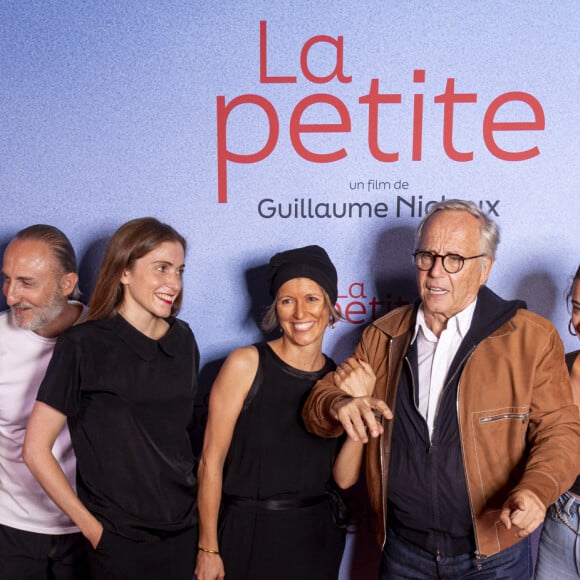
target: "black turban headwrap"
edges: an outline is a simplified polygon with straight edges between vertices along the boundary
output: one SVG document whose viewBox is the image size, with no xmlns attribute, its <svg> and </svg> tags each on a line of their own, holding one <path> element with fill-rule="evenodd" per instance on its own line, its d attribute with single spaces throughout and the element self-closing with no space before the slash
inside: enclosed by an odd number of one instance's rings
<svg viewBox="0 0 580 580">
<path fill-rule="evenodd" d="M 332 305 L 336 303 L 338 295 L 337 280 L 337 271 L 325 250 L 316 244 L 305 247 L 289 250 L 275 254 L 269 261 L 269 270 L 270 292 L 275 298 L 279 289 L 287 281 L 296 278 L 308 278 L 319 284 L 327 293 Z"/>
</svg>

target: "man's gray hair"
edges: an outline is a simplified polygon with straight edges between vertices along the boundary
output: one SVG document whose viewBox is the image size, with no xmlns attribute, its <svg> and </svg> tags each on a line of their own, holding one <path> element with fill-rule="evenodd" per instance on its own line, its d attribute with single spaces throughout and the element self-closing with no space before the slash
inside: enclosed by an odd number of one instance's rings
<svg viewBox="0 0 580 580">
<path fill-rule="evenodd" d="M 60 230 L 54 226 L 43 224 L 36 224 L 20 230 L 13 239 L 22 240 L 32 240 L 41 241 L 45 243 L 49 246 L 63 273 L 73 273 L 77 274 L 77 265 L 76 256 L 72 245 L 66 235 Z M 77 283 L 69 296 L 74 299 L 78 299 L 81 293 Z"/>
<path fill-rule="evenodd" d="M 500 241 L 500 234 L 498 225 L 492 220 L 474 203 L 470 201 L 457 199 L 451 199 L 436 203 L 425 216 L 418 226 L 415 238 L 416 248 L 418 248 L 425 225 L 430 218 L 437 212 L 449 210 L 460 211 L 464 211 L 470 214 L 479 220 L 482 246 L 481 247 L 482 253 L 495 259 L 496 252 Z"/>
</svg>

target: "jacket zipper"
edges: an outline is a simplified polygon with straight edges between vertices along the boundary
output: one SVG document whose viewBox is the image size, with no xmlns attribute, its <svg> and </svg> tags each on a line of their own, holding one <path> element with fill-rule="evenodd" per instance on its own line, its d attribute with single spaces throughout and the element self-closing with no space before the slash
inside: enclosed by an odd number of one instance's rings
<svg viewBox="0 0 580 580">
<path fill-rule="evenodd" d="M 520 419 L 525 420 L 529 417 L 530 413 L 528 412 L 526 413 L 505 413 L 500 415 L 496 415 L 492 417 L 479 418 L 479 422 L 481 424 L 506 419 Z"/>
<path fill-rule="evenodd" d="M 382 433 L 379 438 L 380 473 L 381 475 L 381 498 L 383 513 L 383 537 L 384 537 L 381 548 L 383 551 L 386 543 L 387 521 L 386 494 L 384 476 L 383 440 L 384 432 L 384 428 Z M 388 369 L 391 370 L 392 354 L 392 338 L 389 342 L 387 357 L 387 361 Z M 388 387 L 385 393 L 385 399 L 388 391 Z M 384 420 L 381 418 L 381 424 L 384 424 Z M 387 387 L 388 385 L 388 376 L 387 378 Z"/>
</svg>

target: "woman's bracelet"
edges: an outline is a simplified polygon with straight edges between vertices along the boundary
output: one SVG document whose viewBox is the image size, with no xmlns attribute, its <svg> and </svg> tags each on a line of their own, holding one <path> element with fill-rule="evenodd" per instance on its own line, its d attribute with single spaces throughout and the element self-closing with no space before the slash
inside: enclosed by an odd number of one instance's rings
<svg viewBox="0 0 580 580">
<path fill-rule="evenodd" d="M 206 553 L 219 555 L 220 554 L 219 550 L 214 550 L 203 547 L 198 545 L 198 550 L 203 552 Z"/>
</svg>

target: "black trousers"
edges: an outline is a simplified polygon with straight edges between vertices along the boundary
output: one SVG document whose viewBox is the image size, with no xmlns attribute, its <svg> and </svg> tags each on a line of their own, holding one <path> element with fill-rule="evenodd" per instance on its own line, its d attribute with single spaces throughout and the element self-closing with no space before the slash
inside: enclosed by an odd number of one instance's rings
<svg viewBox="0 0 580 580">
<path fill-rule="evenodd" d="M 122 537 L 105 529 L 96 550 L 91 550 L 89 555 L 91 579 L 96 580 L 192 580 L 194 572 L 197 553 L 198 530 L 197 526 L 179 533 L 145 542 L 138 542 Z"/>
<path fill-rule="evenodd" d="M 89 580 L 88 563 L 88 555 L 91 546 L 80 533 L 57 535 L 40 534 L 21 530 L 5 526 L 0 524 L 0 579 L 5 580 Z"/>
</svg>

